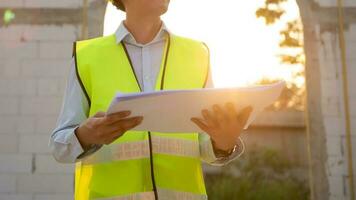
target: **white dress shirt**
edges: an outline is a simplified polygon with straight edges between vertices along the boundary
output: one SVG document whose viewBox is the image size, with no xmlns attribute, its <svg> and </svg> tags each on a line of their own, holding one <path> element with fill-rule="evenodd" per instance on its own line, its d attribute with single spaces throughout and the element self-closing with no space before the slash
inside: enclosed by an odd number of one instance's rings
<svg viewBox="0 0 356 200">
<path fill-rule="evenodd" d="M 84 151 L 74 132 L 79 125 L 88 118 L 89 108 L 89 104 L 81 87 L 75 69 L 76 68 L 74 58 L 72 58 L 70 71 L 68 79 L 61 111 L 57 121 L 56 128 L 54 129 L 50 138 L 49 146 L 55 159 L 59 162 L 64 163 L 72 163 L 80 161 L 83 158 L 96 152 L 103 145 L 93 145 L 88 151 Z M 164 47 L 169 31 L 163 22 L 161 28 L 153 40 L 146 44 L 137 43 L 135 39 L 122 22 L 115 33 L 117 45 L 123 40 L 126 47 L 139 83 L 143 91 L 154 91 L 156 79 L 158 75 Z M 244 147 L 242 140 L 238 138 L 236 151 L 229 156 L 222 159 L 215 156 L 209 135 L 205 133 L 199 133 L 199 141 L 201 156 L 202 160 L 210 164 L 219 166 L 224 165 L 236 158 L 243 153 Z M 213 87 L 211 73 L 209 73 L 206 87 Z"/>
</svg>

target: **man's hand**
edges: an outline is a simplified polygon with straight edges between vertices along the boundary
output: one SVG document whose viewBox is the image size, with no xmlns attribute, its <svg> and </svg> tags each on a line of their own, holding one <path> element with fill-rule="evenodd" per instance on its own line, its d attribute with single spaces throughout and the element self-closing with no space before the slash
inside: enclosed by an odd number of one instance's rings
<svg viewBox="0 0 356 200">
<path fill-rule="evenodd" d="M 144 117 L 140 116 L 126 118 L 132 113 L 129 111 L 123 111 L 108 115 L 104 112 L 97 112 L 94 116 L 89 118 L 80 125 L 75 131 L 75 133 L 84 150 L 88 150 L 92 144 L 109 144 L 121 136 L 127 131 L 133 128 L 141 123 Z"/>
<path fill-rule="evenodd" d="M 252 111 L 252 107 L 246 107 L 238 114 L 233 104 L 229 102 L 222 106 L 217 105 L 213 105 L 212 110 L 204 109 L 201 111 L 203 119 L 195 117 L 191 118 L 191 119 L 200 129 L 209 134 L 213 143 L 214 147 L 220 150 L 227 151 L 233 149 L 249 117 Z"/>
</svg>

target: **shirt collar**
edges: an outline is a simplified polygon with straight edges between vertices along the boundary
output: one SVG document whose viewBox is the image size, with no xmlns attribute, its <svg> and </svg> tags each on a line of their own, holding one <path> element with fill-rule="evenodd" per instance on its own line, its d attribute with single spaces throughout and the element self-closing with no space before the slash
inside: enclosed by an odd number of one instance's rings
<svg viewBox="0 0 356 200">
<path fill-rule="evenodd" d="M 125 26 L 123 21 L 122 21 L 117 29 L 115 33 L 116 41 L 117 44 L 121 42 L 121 41 L 125 41 L 127 43 L 138 46 L 144 46 L 161 41 L 165 39 L 168 34 L 170 34 L 171 33 L 163 21 L 160 29 L 152 41 L 146 44 L 142 44 L 137 42 L 133 36 Z"/>
</svg>

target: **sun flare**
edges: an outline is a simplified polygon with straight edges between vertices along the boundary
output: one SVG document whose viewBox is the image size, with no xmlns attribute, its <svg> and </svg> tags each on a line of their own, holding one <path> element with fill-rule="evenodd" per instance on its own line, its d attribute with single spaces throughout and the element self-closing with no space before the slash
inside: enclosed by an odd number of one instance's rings
<svg viewBox="0 0 356 200">
<path fill-rule="evenodd" d="M 293 70 L 299 70 L 303 66 L 295 67 L 289 67 L 281 64 L 277 54 L 281 53 L 280 47 L 278 46 L 280 39 L 279 31 L 285 26 L 286 21 L 299 18 L 299 11 L 295 1 L 288 1 L 284 6 L 286 13 L 278 23 L 267 27 L 262 19 L 257 19 L 255 15 L 255 10 L 263 5 L 264 1 L 260 0 L 256 1 L 246 1 L 224 0 L 217 6 L 217 1 L 209 0 L 180 0 L 171 2 L 169 10 L 162 18 L 173 33 L 203 41 L 208 45 L 211 53 L 211 64 L 214 83 L 216 87 L 227 87 L 249 85 L 263 78 L 278 79 L 282 79 L 288 81 L 297 81 L 297 84 L 302 84 L 303 80 L 293 80 Z M 110 3 L 107 8 L 104 27 L 104 36 L 114 32 L 124 17 L 124 13 L 117 10 Z"/>
</svg>

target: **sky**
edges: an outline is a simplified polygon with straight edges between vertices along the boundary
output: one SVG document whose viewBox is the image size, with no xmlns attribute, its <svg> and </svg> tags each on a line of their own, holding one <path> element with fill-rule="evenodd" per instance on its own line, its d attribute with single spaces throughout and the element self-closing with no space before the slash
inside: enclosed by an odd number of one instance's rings
<svg viewBox="0 0 356 200">
<path fill-rule="evenodd" d="M 199 40 L 205 42 L 209 47 L 211 54 L 211 64 L 214 83 L 215 87 L 230 87 L 250 85 L 264 77 L 291 81 L 293 72 L 297 68 L 281 65 L 277 54 L 281 54 L 281 50 L 278 45 L 280 38 L 279 32 L 285 25 L 286 21 L 299 18 L 299 10 L 294 0 L 290 0 L 283 6 L 287 12 L 281 19 L 281 21 L 271 26 L 266 26 L 262 18 L 257 19 L 255 15 L 255 11 L 264 4 L 264 0 L 245 1 L 227 0 L 171 0 L 168 11 L 162 18 L 170 30 L 175 34 Z M 107 10 L 104 27 L 104 36 L 113 33 L 124 18 L 124 13 L 118 10 L 109 3 Z"/>
</svg>

